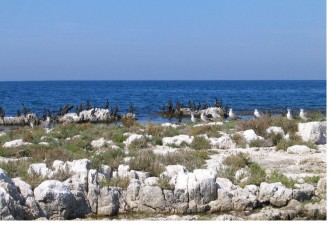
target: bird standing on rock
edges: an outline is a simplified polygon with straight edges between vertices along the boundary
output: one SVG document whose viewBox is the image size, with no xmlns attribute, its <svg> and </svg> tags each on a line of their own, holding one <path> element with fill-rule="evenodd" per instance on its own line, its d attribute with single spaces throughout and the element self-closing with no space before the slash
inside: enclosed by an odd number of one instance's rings
<svg viewBox="0 0 331 236">
<path fill-rule="evenodd" d="M 234 120 L 238 119 L 238 116 L 234 113 L 232 108 L 230 108 L 229 113 L 229 117 Z"/>
<path fill-rule="evenodd" d="M 257 109 L 254 110 L 254 115 L 256 118 L 260 118 L 261 116 L 261 115 Z"/>
<path fill-rule="evenodd" d="M 300 109 L 300 113 L 299 114 L 300 118 L 304 120 L 305 122 L 308 118 L 308 116 L 307 113 L 303 110 L 305 109 Z"/>
<path fill-rule="evenodd" d="M 292 120 L 293 120 L 293 116 L 291 110 L 292 109 L 287 109 L 287 116 L 286 114 L 287 119 Z"/>
<path fill-rule="evenodd" d="M 196 118 L 194 117 L 194 113 L 191 111 L 190 110 L 191 116 L 191 120 L 194 124 L 196 122 Z"/>
</svg>

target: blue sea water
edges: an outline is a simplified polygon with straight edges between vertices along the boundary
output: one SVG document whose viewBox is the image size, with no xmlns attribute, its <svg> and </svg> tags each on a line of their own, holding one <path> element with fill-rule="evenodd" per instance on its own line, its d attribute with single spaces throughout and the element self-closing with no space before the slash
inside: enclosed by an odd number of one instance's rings
<svg viewBox="0 0 331 236">
<path fill-rule="evenodd" d="M 290 81 L 248 81 L 244 80 L 238 81 L 181 81 L 32 81 L 0 82 L 0 106 L 6 110 L 6 116 L 15 115 L 18 109 L 21 109 L 22 102 L 34 112 L 41 116 L 44 106 L 52 111 L 57 110 L 66 104 L 79 105 L 81 101 L 89 100 L 92 106 L 101 107 L 104 105 L 106 99 L 109 99 L 110 105 L 113 106 L 117 103 L 119 107 L 119 113 L 128 113 L 130 101 L 134 104 L 135 112 L 139 121 L 143 122 L 150 120 L 158 122 L 164 120 L 155 114 L 160 111 L 160 107 L 170 99 L 174 102 L 179 101 L 187 105 L 189 100 L 203 103 L 206 101 L 211 104 L 214 104 L 216 98 L 222 99 L 223 103 L 233 108 L 234 111 L 249 111 L 257 108 L 261 110 L 270 109 L 274 110 L 276 109 L 280 110 L 287 106 L 293 109 L 303 108 L 308 110 L 317 109 L 326 109 L 326 81 L 322 80 L 300 81 L 296 80 Z"/>
</svg>

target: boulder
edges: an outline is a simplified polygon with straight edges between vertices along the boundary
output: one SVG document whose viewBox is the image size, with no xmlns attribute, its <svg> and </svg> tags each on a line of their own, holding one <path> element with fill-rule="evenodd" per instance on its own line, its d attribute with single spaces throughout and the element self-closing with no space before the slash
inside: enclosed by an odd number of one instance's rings
<svg viewBox="0 0 331 236">
<path fill-rule="evenodd" d="M 98 209 L 98 197 L 100 193 L 99 183 L 99 179 L 100 179 L 98 171 L 93 169 L 91 170 L 90 171 L 89 169 L 87 181 L 88 179 L 87 188 L 88 192 L 87 195 L 87 199 L 89 203 L 90 209 L 91 207 L 92 212 L 96 214 Z"/>
<path fill-rule="evenodd" d="M 255 187 L 253 186 L 246 186 L 244 189 L 240 188 L 238 188 L 232 192 L 233 196 L 232 197 L 232 202 L 234 210 L 238 211 L 242 211 L 249 210 L 257 208 L 258 204 L 258 191 L 253 191 L 251 190 Z"/>
<path fill-rule="evenodd" d="M 121 194 L 117 188 L 108 187 L 104 187 L 100 189 L 100 194 L 98 198 L 98 203 L 97 214 L 99 215 L 110 216 L 115 215 L 118 213 L 120 206 L 120 198 Z"/>
<path fill-rule="evenodd" d="M 259 138 L 259 136 L 255 133 L 256 132 L 252 129 L 248 130 L 245 130 L 242 134 L 246 142 L 249 143 L 252 141 L 260 139 Z"/>
<path fill-rule="evenodd" d="M 188 171 L 185 166 L 179 165 L 169 165 L 164 168 L 166 168 L 165 172 L 161 173 L 163 174 L 160 174 L 171 178 L 173 177 L 175 177 L 180 173 L 187 173 Z"/>
<path fill-rule="evenodd" d="M 174 195 L 176 199 L 176 202 L 185 203 L 187 203 L 189 198 L 188 193 L 188 183 L 189 175 L 186 173 L 179 172 L 175 180 L 175 186 Z"/>
<path fill-rule="evenodd" d="M 310 122 L 306 123 L 299 123 L 298 126 L 298 135 L 305 141 L 309 141 L 313 142 L 317 144 L 326 144 L 326 122 Z"/>
<path fill-rule="evenodd" d="M 174 145 L 179 146 L 183 143 L 191 144 L 193 140 L 193 136 L 183 135 L 176 135 L 178 136 L 168 137 L 164 137 L 162 140 L 163 145 Z"/>
<path fill-rule="evenodd" d="M 106 146 L 111 147 L 113 149 L 119 149 L 119 147 L 115 145 L 113 141 L 109 140 L 105 140 L 104 138 L 99 138 L 101 139 L 91 141 L 91 146 L 94 148 L 100 148 Z"/>
<path fill-rule="evenodd" d="M 0 167 L 0 220 L 23 220 L 25 215 L 22 206 L 24 204 L 25 200 L 23 196 L 21 195 L 11 179 L 8 177 L 7 172 L 3 170 Z"/>
<path fill-rule="evenodd" d="M 224 135 L 218 138 L 209 138 L 211 145 L 212 148 L 219 149 L 227 149 L 236 148 L 236 143 L 231 139 L 229 135 Z"/>
<path fill-rule="evenodd" d="M 216 185 L 218 189 L 220 189 L 228 191 L 234 190 L 236 187 L 229 179 L 223 178 L 218 178 L 220 177 L 216 178 Z"/>
<path fill-rule="evenodd" d="M 313 203 L 309 203 L 305 205 L 304 206 L 304 214 L 309 218 L 307 219 L 320 220 L 326 220 L 327 209 L 326 208 L 326 201 L 324 200 L 319 201 L 321 202 Z"/>
<path fill-rule="evenodd" d="M 279 182 L 270 184 L 263 182 L 260 186 L 260 190 L 259 194 L 258 199 L 261 203 L 269 203 L 274 206 L 279 207 L 285 206 L 292 198 L 292 189 L 290 189 L 286 188 L 283 184 Z"/>
<path fill-rule="evenodd" d="M 326 178 L 322 178 L 318 181 L 317 186 L 317 194 L 320 195 L 324 195 L 326 194 L 327 180 Z"/>
<path fill-rule="evenodd" d="M 287 150 L 288 153 L 297 154 L 305 154 L 310 153 L 313 151 L 310 148 L 305 145 L 295 145 L 288 147 Z"/>
<path fill-rule="evenodd" d="M 35 163 L 30 165 L 28 169 L 28 174 L 33 175 L 38 175 L 43 178 L 52 178 L 54 174 L 54 172 L 50 169 L 47 167 L 45 163 Z"/>
<path fill-rule="evenodd" d="M 74 160 L 71 162 L 69 161 L 65 162 L 64 167 L 67 172 L 70 173 L 74 174 L 79 173 L 87 173 L 89 169 L 90 161 L 87 159 L 82 159 L 78 160 Z"/>
<path fill-rule="evenodd" d="M 157 186 L 145 186 L 141 188 L 139 192 L 139 205 L 145 206 L 153 209 L 157 211 L 161 211 L 165 209 L 166 204 L 165 203 L 165 199 L 161 188 Z"/>
<path fill-rule="evenodd" d="M 66 219 L 81 216 L 76 214 L 76 203 L 74 195 L 69 191 L 68 185 L 56 180 L 46 180 L 39 185 L 34 191 L 35 200 L 37 201 L 40 206 L 43 213 L 47 218 L 53 219 L 62 218 Z"/>
<path fill-rule="evenodd" d="M 137 203 L 139 196 L 139 192 L 141 187 L 141 183 L 140 181 L 135 179 L 131 179 L 131 180 L 126 192 L 125 200 L 127 204 L 131 209 L 139 207 L 138 206 L 138 201 Z"/>
<path fill-rule="evenodd" d="M 144 182 L 145 185 L 153 186 L 158 184 L 159 178 L 157 177 L 149 177 L 145 179 Z"/>
<path fill-rule="evenodd" d="M 127 137 L 129 134 L 129 137 L 124 141 L 123 142 L 126 146 L 127 147 L 133 142 L 137 140 L 141 140 L 144 139 L 144 136 L 139 134 L 131 134 L 125 133 L 124 135 L 126 134 Z"/>
<path fill-rule="evenodd" d="M 110 179 L 112 176 L 112 168 L 110 166 L 106 165 L 100 165 L 99 169 L 98 167 L 98 172 L 104 175 L 106 179 Z"/>
<path fill-rule="evenodd" d="M 19 178 L 15 178 L 11 180 L 13 181 L 13 182 L 21 194 L 24 198 L 24 203 L 23 207 L 24 215 L 24 219 L 31 220 L 33 220 L 39 218 L 41 215 L 37 202 L 35 200 L 33 191 L 31 186 L 27 183 Z"/>
<path fill-rule="evenodd" d="M 266 132 L 267 136 L 270 136 L 272 134 L 277 134 L 282 135 L 280 136 L 284 138 L 285 137 L 285 133 L 283 129 L 281 127 L 273 126 L 268 128 L 267 127 Z"/>
<path fill-rule="evenodd" d="M 124 178 L 129 176 L 130 174 L 130 166 L 128 165 L 124 165 L 122 164 L 118 166 L 118 175 L 120 178 Z"/>
<path fill-rule="evenodd" d="M 294 186 L 293 193 L 293 199 L 295 199 L 301 202 L 307 200 L 309 200 L 315 195 L 314 186 L 310 184 L 304 183 L 306 184 L 297 184 Z"/>
<path fill-rule="evenodd" d="M 5 142 L 3 145 L 4 148 L 12 148 L 26 145 L 30 145 L 32 143 L 27 142 L 23 142 L 23 140 L 21 139 L 16 139 L 18 140 L 8 141 L 10 142 Z"/>
</svg>

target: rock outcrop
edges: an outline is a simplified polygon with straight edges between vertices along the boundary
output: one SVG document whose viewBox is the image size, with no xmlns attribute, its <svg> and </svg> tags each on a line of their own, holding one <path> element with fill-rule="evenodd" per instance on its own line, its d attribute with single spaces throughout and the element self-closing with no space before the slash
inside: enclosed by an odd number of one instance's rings
<svg viewBox="0 0 331 236">
<path fill-rule="evenodd" d="M 298 135 L 305 141 L 309 141 L 313 142 L 317 144 L 326 144 L 326 122 L 310 122 L 306 123 L 299 123 L 298 126 Z"/>
</svg>

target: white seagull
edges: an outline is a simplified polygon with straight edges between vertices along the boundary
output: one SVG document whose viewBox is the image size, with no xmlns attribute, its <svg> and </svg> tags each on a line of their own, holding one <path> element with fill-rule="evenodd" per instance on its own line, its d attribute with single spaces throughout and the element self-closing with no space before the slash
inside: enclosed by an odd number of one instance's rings
<svg viewBox="0 0 331 236">
<path fill-rule="evenodd" d="M 238 119 L 238 117 L 233 111 L 231 107 L 229 111 L 229 116 L 230 118 L 236 120 L 234 119 Z"/>
<path fill-rule="evenodd" d="M 299 115 L 302 119 L 306 121 L 308 119 L 308 115 L 307 114 L 304 110 L 305 109 L 300 109 L 300 114 Z"/>
<path fill-rule="evenodd" d="M 194 113 L 191 111 L 190 110 L 191 116 L 191 120 L 194 124 L 196 122 L 196 118 L 194 117 Z"/>
<path fill-rule="evenodd" d="M 287 112 L 288 110 L 286 117 L 287 115 L 287 119 L 292 120 L 293 120 L 293 116 L 291 112 L 291 109 L 287 109 Z"/>
<path fill-rule="evenodd" d="M 257 109 L 254 110 L 254 115 L 256 118 L 260 118 L 261 116 L 261 115 Z"/>
</svg>

